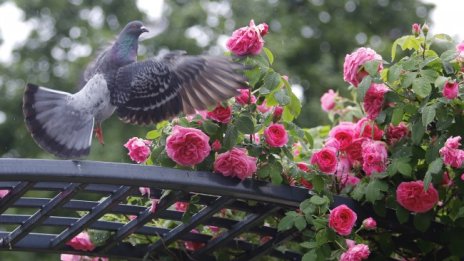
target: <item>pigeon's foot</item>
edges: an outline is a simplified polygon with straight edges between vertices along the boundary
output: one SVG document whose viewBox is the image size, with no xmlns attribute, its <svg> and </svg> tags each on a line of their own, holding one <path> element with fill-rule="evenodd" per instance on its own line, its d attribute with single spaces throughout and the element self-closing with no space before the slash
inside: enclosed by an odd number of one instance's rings
<svg viewBox="0 0 464 261">
<path fill-rule="evenodd" d="M 102 145 L 104 145 L 104 140 L 102 128 L 99 126 L 100 127 L 96 127 L 94 131 L 95 131 L 95 135 L 98 140 L 98 142 Z"/>
</svg>

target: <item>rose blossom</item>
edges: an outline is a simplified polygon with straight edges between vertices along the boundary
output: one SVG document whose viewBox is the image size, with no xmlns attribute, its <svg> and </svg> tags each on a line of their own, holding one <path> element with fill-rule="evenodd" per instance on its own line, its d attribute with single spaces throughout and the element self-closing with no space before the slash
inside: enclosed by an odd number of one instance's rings
<svg viewBox="0 0 464 261">
<path fill-rule="evenodd" d="M 265 113 L 271 110 L 273 108 L 270 106 L 268 106 L 266 100 L 262 100 L 264 101 L 259 105 L 257 107 L 258 111 L 262 112 L 260 113 Z"/>
<path fill-rule="evenodd" d="M 351 144 L 355 134 L 355 126 L 353 123 L 349 122 L 341 122 L 340 124 L 331 129 L 329 133 L 329 137 L 336 139 L 339 143 L 339 148 L 341 151 L 345 151 Z"/>
<path fill-rule="evenodd" d="M 0 199 L 6 196 L 9 192 L 9 190 L 0 190 Z"/>
<path fill-rule="evenodd" d="M 390 146 L 391 145 L 396 143 L 404 137 L 409 135 L 410 133 L 408 126 L 404 122 L 400 122 L 397 126 L 394 126 L 391 122 L 390 125 L 387 127 L 386 132 L 386 136 L 387 142 Z"/>
<path fill-rule="evenodd" d="M 362 225 L 365 229 L 369 230 L 373 230 L 376 229 L 377 225 L 376 221 L 371 217 L 370 217 L 363 220 Z"/>
<path fill-rule="evenodd" d="M 419 24 L 418 23 L 414 23 L 412 26 L 412 33 L 417 37 L 420 33 L 421 28 Z"/>
<path fill-rule="evenodd" d="M 461 62 L 464 57 L 464 41 L 462 42 L 457 45 L 456 46 L 456 50 L 458 55 L 457 59 L 458 58 Z"/>
<path fill-rule="evenodd" d="M 151 201 L 150 212 L 152 213 L 156 213 L 157 207 L 158 207 L 159 199 L 152 199 Z"/>
<path fill-rule="evenodd" d="M 151 141 L 146 140 L 135 137 L 134 137 L 130 139 L 123 145 L 129 150 L 128 156 L 129 155 L 131 159 L 137 163 L 141 163 L 143 162 L 149 157 L 151 152 L 150 147 L 152 143 Z"/>
<path fill-rule="evenodd" d="M 230 106 L 224 107 L 220 104 L 218 104 L 213 111 L 207 112 L 207 118 L 211 119 L 218 122 L 227 124 L 228 123 L 229 123 L 232 117 L 232 110 Z"/>
<path fill-rule="evenodd" d="M 150 197 L 150 188 L 146 187 L 139 187 L 139 190 L 142 195 L 143 196 L 148 195 L 146 196 Z"/>
<path fill-rule="evenodd" d="M 362 145 L 367 138 L 361 137 L 362 138 L 357 138 L 353 140 L 349 147 L 346 149 L 346 153 L 349 161 L 352 166 L 360 166 L 358 165 L 362 163 Z"/>
<path fill-rule="evenodd" d="M 166 140 L 166 151 L 169 158 L 170 158 L 178 164 L 182 166 L 193 166 L 202 162 L 209 154 L 211 150 L 209 143 L 209 137 L 204 133 L 200 130 L 193 128 L 188 128 L 177 125 L 173 129 L 171 135 L 168 136 Z"/>
<path fill-rule="evenodd" d="M 424 191 L 423 181 L 419 180 L 420 181 L 403 182 L 397 187 L 396 194 L 396 199 L 399 204 L 408 210 L 418 213 L 423 213 L 428 211 L 432 209 L 438 201 L 439 197 L 437 190 L 436 190 L 431 182 L 427 191 Z"/>
<path fill-rule="evenodd" d="M 311 164 L 316 165 L 317 165 L 320 171 L 327 174 L 334 174 L 336 170 L 337 164 L 337 156 L 336 149 L 331 147 L 325 147 L 320 150 L 314 153 L 311 158 Z"/>
<path fill-rule="evenodd" d="M 273 116 L 273 121 L 276 122 L 280 120 L 283 112 L 283 108 L 280 106 L 276 106 L 274 107 Z"/>
<path fill-rule="evenodd" d="M 461 145 L 460 142 L 461 138 L 460 136 L 454 137 L 450 136 L 445 143 L 444 147 L 442 147 L 439 151 L 439 152 L 444 163 L 449 166 L 456 168 L 460 168 L 461 167 L 464 160 L 464 151 L 457 148 Z"/>
<path fill-rule="evenodd" d="M 268 25 L 264 23 L 256 26 L 253 20 L 250 20 L 249 26 L 240 28 L 234 31 L 232 35 L 226 43 L 226 47 L 234 54 L 240 56 L 251 54 L 252 55 L 256 55 L 260 53 L 264 45 L 264 41 L 262 37 L 268 32 Z"/>
<path fill-rule="evenodd" d="M 364 244 L 356 244 L 348 249 L 346 252 L 342 253 L 339 260 L 342 261 L 360 261 L 368 258 L 370 254 L 370 251 L 368 246 Z"/>
<path fill-rule="evenodd" d="M 76 236 L 66 243 L 66 245 L 71 246 L 73 249 L 78 250 L 86 251 L 90 251 L 94 250 L 96 246 L 91 242 L 90 237 L 87 232 L 81 232 Z"/>
<path fill-rule="evenodd" d="M 179 202 L 181 201 L 175 203 L 175 208 L 177 211 L 184 212 L 186 211 L 189 205 L 189 203 L 187 202 Z"/>
<path fill-rule="evenodd" d="M 63 261 L 109 261 L 109 258 L 105 257 L 94 257 L 84 256 L 69 254 L 61 254 L 60 256 L 60 260 Z"/>
<path fill-rule="evenodd" d="M 299 162 L 296 164 L 299 169 L 304 172 L 309 172 L 310 170 L 309 165 L 307 163 L 301 162 Z M 300 183 L 306 188 L 308 189 L 312 189 L 313 187 L 312 183 L 306 180 L 304 176 L 303 175 L 300 179 Z"/>
<path fill-rule="evenodd" d="M 379 128 L 375 122 L 368 119 L 368 118 L 364 117 L 357 122 L 355 128 L 355 137 L 363 137 L 372 139 L 376 140 L 380 140 L 381 139 L 383 135 L 383 131 Z"/>
<path fill-rule="evenodd" d="M 257 160 L 255 157 L 248 156 L 245 148 L 232 148 L 232 150 L 219 154 L 216 159 L 214 163 L 214 171 L 226 176 L 236 177 L 242 180 L 250 176 L 255 172 L 257 168 L 256 164 Z"/>
<path fill-rule="evenodd" d="M 452 81 L 446 81 L 446 82 L 443 87 L 442 95 L 446 98 L 451 100 L 457 98 L 459 94 L 459 86 L 458 82 Z"/>
<path fill-rule="evenodd" d="M 364 99 L 363 107 L 367 115 L 367 118 L 374 120 L 378 116 L 381 111 L 383 106 L 385 93 L 389 91 L 389 89 L 383 84 L 379 84 L 373 83 L 369 88 L 366 93 Z"/>
<path fill-rule="evenodd" d="M 338 94 L 331 89 L 328 90 L 328 91 L 321 96 L 320 100 L 322 109 L 327 112 L 332 110 L 335 106 L 335 100 L 338 95 Z"/>
<path fill-rule="evenodd" d="M 452 184 L 453 186 L 453 181 L 450 177 L 448 172 L 446 170 L 443 174 L 442 179 L 442 186 L 447 187 L 451 186 Z"/>
<path fill-rule="evenodd" d="M 288 134 L 285 128 L 282 124 L 278 124 L 272 123 L 264 130 L 264 135 L 266 143 L 270 145 L 272 147 L 282 147 L 286 145 L 288 141 Z"/>
<path fill-rule="evenodd" d="M 368 176 L 375 172 L 380 174 L 386 170 L 387 160 L 387 151 L 385 143 L 378 141 L 370 140 L 366 140 L 362 145 L 362 151 L 363 163 L 362 167 L 364 171 Z"/>
<path fill-rule="evenodd" d="M 186 249 L 190 251 L 195 251 L 199 249 L 204 247 L 205 245 L 206 244 L 202 242 L 190 241 L 184 241 L 184 245 L 185 249 Z M 198 230 L 194 229 L 190 231 L 192 232 L 191 233 L 197 234 L 199 233 Z"/>
<path fill-rule="evenodd" d="M 235 100 L 238 104 L 243 105 L 252 104 L 256 103 L 256 97 L 252 94 L 250 89 L 240 89 L 240 94 L 241 95 L 235 96 Z"/>
<path fill-rule="evenodd" d="M 215 151 L 216 151 L 216 152 L 220 150 L 222 146 L 219 140 L 217 139 L 211 144 L 211 148 Z"/>
<path fill-rule="evenodd" d="M 329 227 L 331 228 L 339 234 L 343 236 L 349 235 L 351 233 L 352 229 L 355 224 L 357 217 L 356 213 L 349 208 L 349 207 L 344 204 L 343 204 L 331 210 L 329 216 Z"/>
<path fill-rule="evenodd" d="M 368 48 L 361 47 L 351 54 L 346 55 L 344 65 L 344 80 L 349 83 L 357 87 L 364 77 L 368 75 L 368 73 L 362 67 L 364 63 L 368 61 L 377 60 L 382 61 L 382 57 L 373 50 Z M 383 69 L 382 63 L 379 63 L 378 70 L 379 71 Z"/>
</svg>

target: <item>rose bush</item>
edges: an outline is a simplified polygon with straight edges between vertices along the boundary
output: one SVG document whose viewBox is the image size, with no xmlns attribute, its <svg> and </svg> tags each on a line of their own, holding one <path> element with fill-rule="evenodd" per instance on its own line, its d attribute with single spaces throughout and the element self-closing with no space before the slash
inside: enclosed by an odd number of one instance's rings
<svg viewBox="0 0 464 261">
<path fill-rule="evenodd" d="M 464 231 L 464 152 L 460 143 L 464 122 L 461 86 L 464 79 L 464 43 L 456 45 L 450 37 L 442 34 L 430 36 L 427 25 L 412 25 L 412 34 L 401 37 L 394 42 L 389 61 L 372 49 L 362 47 L 346 55 L 343 67 L 343 79 L 348 83 L 352 99 L 343 97 L 333 90 L 328 90 L 321 98 L 321 106 L 333 124 L 309 129 L 300 128 L 292 122 L 300 113 L 300 101 L 293 93 L 288 79 L 271 68 L 275 57 L 264 45 L 263 37 L 269 30 L 265 23 L 256 26 L 252 20 L 248 26 L 236 30 L 226 44 L 234 60 L 247 65 L 246 76 L 249 82 L 234 98 L 204 112 L 180 116 L 172 120 L 159 123 L 147 133 L 146 139 L 151 141 L 151 154 L 144 159 L 130 156 L 135 162 L 192 170 L 208 170 L 229 178 L 266 180 L 275 184 L 308 187 L 308 198 L 301 203 L 299 209 L 289 211 L 277 222 L 271 219 L 265 220 L 279 231 L 294 229 L 301 231 L 299 244 L 282 244 L 281 249 L 303 253 L 303 260 L 362 260 L 370 258 L 381 260 L 425 260 L 440 257 L 458 260 L 464 257 L 463 242 L 460 233 Z M 192 197 L 190 201 L 171 207 L 182 213 L 184 221 L 197 211 L 198 199 Z M 336 202 L 334 196 L 351 199 L 369 211 L 369 216 L 352 205 Z M 145 198 L 144 204 L 155 212 L 158 200 Z M 204 228 L 196 232 L 211 235 L 222 231 Z M 185 249 L 198 249 L 204 245 L 193 246 L 187 240 Z M 228 216 L 241 215 L 226 209 L 221 215 Z M 255 236 L 246 236 L 249 240 L 262 241 Z M 147 242 L 139 239 L 128 238 L 134 242 Z M 148 194 L 143 188 L 141 193 Z"/>
</svg>

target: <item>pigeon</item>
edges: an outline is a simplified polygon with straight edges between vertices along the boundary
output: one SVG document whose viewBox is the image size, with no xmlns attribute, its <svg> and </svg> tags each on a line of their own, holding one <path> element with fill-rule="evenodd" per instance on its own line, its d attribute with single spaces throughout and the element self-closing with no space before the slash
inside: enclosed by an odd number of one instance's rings
<svg viewBox="0 0 464 261">
<path fill-rule="evenodd" d="M 174 117 L 181 113 L 192 114 L 199 110 L 204 110 L 238 94 L 240 89 L 247 83 L 243 73 L 244 65 L 231 61 L 229 57 L 203 55 L 187 55 L 185 51 L 174 51 L 142 61 L 137 61 L 138 38 L 143 33 L 148 31 L 139 20 L 127 24 L 117 37 L 114 43 L 101 53 L 85 70 L 83 75 L 82 88 L 74 94 L 55 90 L 29 83 L 26 86 L 23 98 L 23 112 L 26 125 L 34 140 L 42 149 L 62 159 L 77 159 L 89 155 L 94 130 L 97 138 L 103 145 L 103 135 L 100 124 L 115 112 L 123 122 L 140 125 L 154 124 Z"/>
</svg>

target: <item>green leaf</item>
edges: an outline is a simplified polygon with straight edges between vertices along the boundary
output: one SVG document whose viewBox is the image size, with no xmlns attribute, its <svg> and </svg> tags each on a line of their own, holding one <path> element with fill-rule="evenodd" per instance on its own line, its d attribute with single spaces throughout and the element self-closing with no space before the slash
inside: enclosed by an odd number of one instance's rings
<svg viewBox="0 0 464 261">
<path fill-rule="evenodd" d="M 323 178 L 319 175 L 312 175 L 311 178 L 311 182 L 313 186 L 313 190 L 319 193 L 323 191 L 325 187 L 325 184 Z"/>
<path fill-rule="evenodd" d="M 432 89 L 431 88 L 431 84 L 425 78 L 419 77 L 417 78 L 415 78 L 412 83 L 412 87 L 414 91 L 419 97 L 424 98 L 430 95 Z"/>
<path fill-rule="evenodd" d="M 455 59 L 457 55 L 457 54 L 456 50 L 448 50 L 444 52 L 440 55 L 440 59 L 444 62 L 449 62 Z"/>
<path fill-rule="evenodd" d="M 277 73 L 274 71 L 272 70 L 267 73 L 266 74 L 263 79 L 264 83 L 263 87 L 264 86 L 267 89 L 271 91 L 278 87 L 280 84 L 281 80 L 281 76 Z"/>
<path fill-rule="evenodd" d="M 232 148 L 237 142 L 238 136 L 239 138 L 239 133 L 237 129 L 234 125 L 231 124 L 227 126 L 227 127 L 224 138 L 223 147 L 226 150 L 228 150 Z"/>
<path fill-rule="evenodd" d="M 282 175 L 282 166 L 280 162 L 276 161 L 274 163 L 270 164 L 271 168 L 270 167 L 270 172 L 271 182 L 274 184 L 279 185 L 281 184 L 283 180 Z"/>
<path fill-rule="evenodd" d="M 419 213 L 414 216 L 414 224 L 415 228 L 422 232 L 425 232 L 429 227 L 431 223 L 433 215 L 429 213 L 423 213 L 419 214 Z"/>
<path fill-rule="evenodd" d="M 432 175 L 437 174 L 439 174 L 441 171 L 443 166 L 443 162 L 441 158 L 437 158 L 429 164 L 428 169 L 426 173 L 423 181 L 424 185 L 424 190 L 427 191 L 432 180 Z"/>
<path fill-rule="evenodd" d="M 321 197 L 317 195 L 313 195 L 310 199 L 310 202 L 315 205 L 323 205 L 328 203 L 329 201 L 330 200 L 326 197 L 328 196 Z"/>
<path fill-rule="evenodd" d="M 245 73 L 246 78 L 247 78 L 250 85 L 250 86 L 254 86 L 258 83 L 262 76 L 261 68 L 259 67 L 254 67 L 254 68 L 250 70 L 246 70 Z"/>
<path fill-rule="evenodd" d="M 365 62 L 363 66 L 365 67 L 364 68 L 368 73 L 369 75 L 373 77 L 377 75 L 379 66 L 379 64 L 382 62 L 378 60 L 372 60 Z"/>
<path fill-rule="evenodd" d="M 285 217 L 281 219 L 278 225 L 278 231 L 285 231 L 290 229 L 294 226 L 295 218 L 295 217 L 287 215 Z"/>
<path fill-rule="evenodd" d="M 434 85 L 439 88 L 442 88 L 448 80 L 448 78 L 443 76 L 439 76 L 439 78 L 438 76 L 434 82 Z"/>
<path fill-rule="evenodd" d="M 303 255 L 302 260 L 303 261 L 312 261 L 317 260 L 318 257 L 316 253 L 315 249 L 313 249 Z"/>
<path fill-rule="evenodd" d="M 365 96 L 365 95 L 370 87 L 372 82 L 372 77 L 370 76 L 366 76 L 366 78 L 365 76 L 359 85 L 358 84 L 357 93 L 359 101 L 363 101 Z"/>
<path fill-rule="evenodd" d="M 148 132 L 147 131 L 146 138 L 146 139 L 150 139 L 152 140 L 156 139 L 160 137 L 162 132 L 161 130 L 152 130 Z"/>
<path fill-rule="evenodd" d="M 216 134 L 217 130 L 218 132 L 219 127 L 218 125 L 210 120 L 205 120 L 204 122 L 203 120 L 202 126 L 205 132 L 211 136 L 212 135 Z"/>
<path fill-rule="evenodd" d="M 409 219 L 409 215 L 410 215 L 409 211 L 398 205 L 398 207 L 396 209 L 396 216 L 400 224 L 402 224 L 408 221 Z"/>
<path fill-rule="evenodd" d="M 416 78 L 417 77 L 417 73 L 415 72 L 409 72 L 403 75 L 402 80 L 401 87 L 406 88 L 407 88 L 412 85 L 413 82 Z"/>
<path fill-rule="evenodd" d="M 270 65 L 271 64 L 272 66 L 274 59 L 274 57 L 272 53 L 268 48 L 264 47 L 263 49 L 268 59 Z"/>
<path fill-rule="evenodd" d="M 412 173 L 412 166 L 408 163 L 401 160 L 397 162 L 397 168 L 398 172 L 399 172 L 405 176 L 410 177 Z"/>
<path fill-rule="evenodd" d="M 400 107 L 397 107 L 393 110 L 391 123 L 396 126 L 397 125 L 401 122 L 403 117 L 404 111 L 402 106 L 398 106 Z"/>
<path fill-rule="evenodd" d="M 389 69 L 387 78 L 389 82 L 393 82 L 392 83 L 398 80 L 399 80 L 401 72 L 401 67 L 397 64 L 394 65 L 389 68 Z"/>
<path fill-rule="evenodd" d="M 412 126 L 412 132 L 411 130 L 412 136 L 412 140 L 415 145 L 419 145 L 422 141 L 422 138 L 425 132 L 425 130 L 422 123 L 422 118 L 419 118 Z"/>
<path fill-rule="evenodd" d="M 381 180 L 377 179 L 372 179 L 368 184 L 366 188 L 366 200 L 372 203 L 383 198 L 384 196 L 385 195 L 381 192 L 386 192 L 388 189 L 388 184 L 385 182 Z"/>
<path fill-rule="evenodd" d="M 307 225 L 306 218 L 305 220 L 304 216 L 297 216 L 299 217 L 295 218 L 294 225 L 299 231 L 301 231 L 305 229 Z"/>
<path fill-rule="evenodd" d="M 435 34 L 433 37 L 436 39 L 442 40 L 450 42 L 453 42 L 453 38 L 450 36 L 446 34 Z"/>
<path fill-rule="evenodd" d="M 284 106 L 288 105 L 291 101 L 290 97 L 287 95 L 287 91 L 285 89 L 281 89 L 274 93 L 274 97 L 277 101 L 280 104 L 278 105 Z"/>
<path fill-rule="evenodd" d="M 440 75 L 435 70 L 427 69 L 426 70 L 422 70 L 420 71 L 420 75 L 427 81 L 430 83 L 434 83 L 437 78 Z"/>
<path fill-rule="evenodd" d="M 300 245 L 301 247 L 310 249 L 318 247 L 318 246 L 317 242 L 311 241 L 307 242 L 309 241 L 307 241 L 300 243 Z"/>
<path fill-rule="evenodd" d="M 361 201 L 365 195 L 367 184 L 368 183 L 362 182 L 361 182 L 357 184 L 351 193 L 352 198 L 358 201 Z"/>
<path fill-rule="evenodd" d="M 426 106 L 423 108 L 422 109 L 422 122 L 425 129 L 434 119 L 436 114 L 436 105 L 434 104 L 432 105 Z"/>
<path fill-rule="evenodd" d="M 245 134 L 254 134 L 255 132 L 255 125 L 251 116 L 241 114 L 235 122 L 237 129 L 241 132 Z"/>
</svg>

